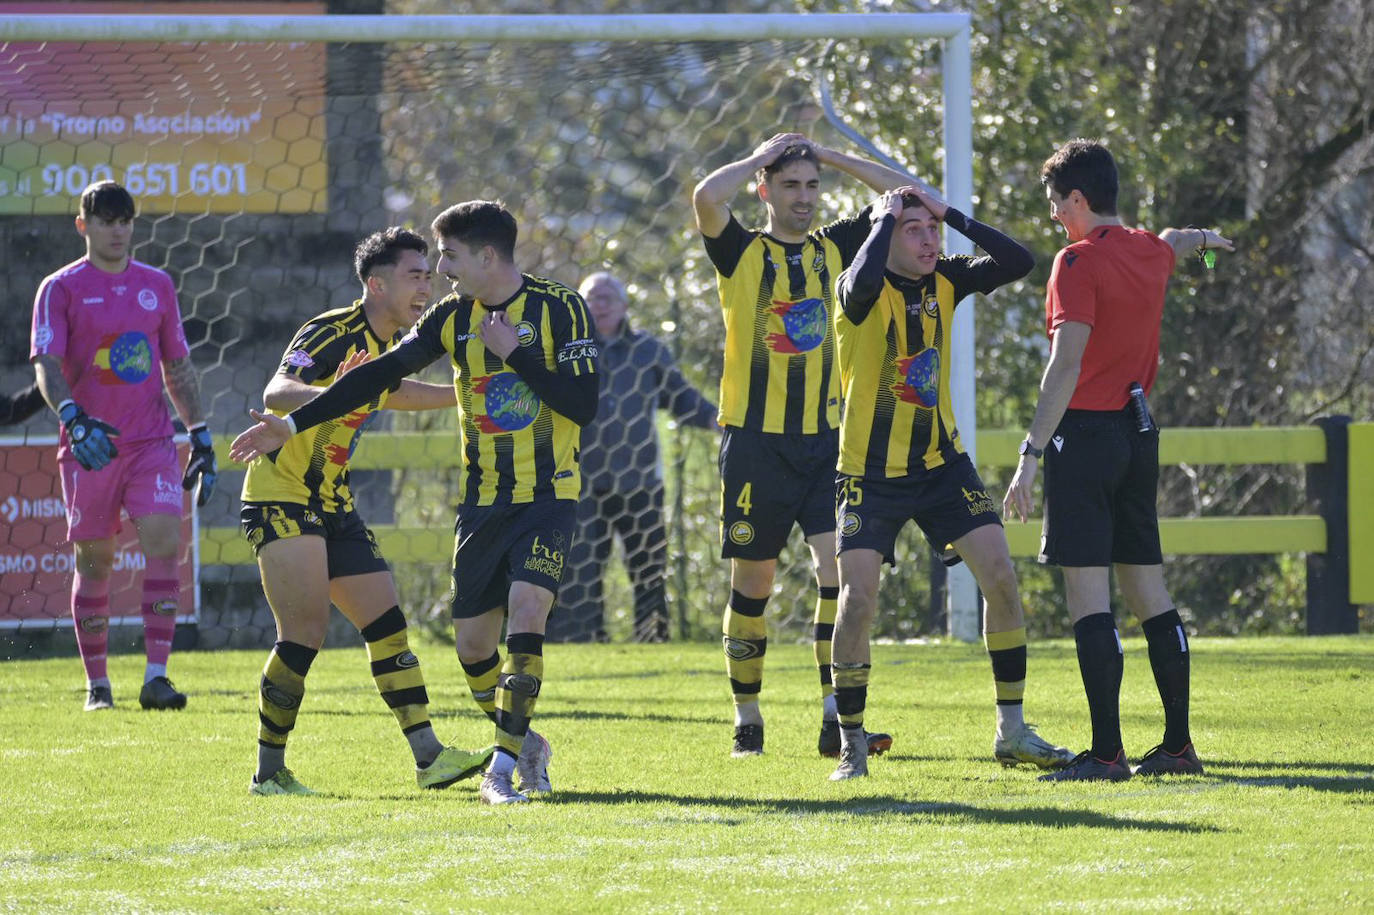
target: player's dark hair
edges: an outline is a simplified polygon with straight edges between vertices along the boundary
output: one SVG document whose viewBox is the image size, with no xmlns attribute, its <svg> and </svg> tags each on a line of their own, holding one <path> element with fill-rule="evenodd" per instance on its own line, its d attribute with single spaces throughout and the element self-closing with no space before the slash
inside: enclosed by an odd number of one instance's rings
<svg viewBox="0 0 1374 915">
<path fill-rule="evenodd" d="M 429 246 L 426 240 L 418 234 L 408 229 L 400 227 L 391 227 L 370 235 L 361 241 L 355 250 L 354 259 L 355 272 L 361 282 L 365 282 L 377 267 L 393 265 L 399 262 L 402 252 L 409 250 L 416 251 L 423 256 L 428 254 Z"/>
<path fill-rule="evenodd" d="M 1082 193 L 1094 213 L 1101 215 L 1117 215 L 1118 172 L 1110 151 L 1099 141 L 1079 138 L 1067 142 L 1045 161 L 1041 171 L 1041 184 L 1051 188 L 1058 197 L 1063 198 L 1076 189 Z"/>
<path fill-rule="evenodd" d="M 813 163 L 819 171 L 820 161 L 813 147 L 809 144 L 802 143 L 787 146 L 773 162 L 759 169 L 756 173 L 756 182 L 762 184 L 793 162 L 802 161 Z"/>
<path fill-rule="evenodd" d="M 437 239 L 455 239 L 473 251 L 490 245 L 505 261 L 513 261 L 517 234 L 517 225 L 514 216 L 498 201 L 473 200 L 454 205 L 440 213 L 434 220 L 431 227 Z"/>
<path fill-rule="evenodd" d="M 908 192 L 902 193 L 902 201 L 903 209 L 919 207 L 929 209 L 921 197 L 914 193 Z M 932 217 L 935 214 L 931 213 Z"/>
<path fill-rule="evenodd" d="M 110 179 L 89 184 L 83 191 L 80 201 L 80 214 L 84 220 L 96 216 L 108 220 L 133 219 L 136 211 L 135 201 L 130 193 L 122 186 Z"/>
</svg>

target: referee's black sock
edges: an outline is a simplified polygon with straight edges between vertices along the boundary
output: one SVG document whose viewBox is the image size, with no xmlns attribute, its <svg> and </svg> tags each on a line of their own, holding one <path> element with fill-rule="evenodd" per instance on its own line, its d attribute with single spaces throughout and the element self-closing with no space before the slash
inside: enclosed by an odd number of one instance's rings
<svg viewBox="0 0 1374 915">
<path fill-rule="evenodd" d="M 1085 616 L 1074 624 L 1074 632 L 1081 675 L 1089 706 L 1093 735 L 1091 756 L 1106 761 L 1116 759 L 1122 748 L 1119 712 L 1119 694 L 1123 671 L 1123 653 L 1114 618 L 1109 611 Z"/>
<path fill-rule="evenodd" d="M 1165 713 L 1164 750 L 1174 754 L 1180 753 L 1191 741 L 1189 727 L 1190 656 L 1187 638 L 1180 616 L 1175 608 L 1147 620 L 1142 625 L 1147 640 L 1149 657 Z"/>
</svg>

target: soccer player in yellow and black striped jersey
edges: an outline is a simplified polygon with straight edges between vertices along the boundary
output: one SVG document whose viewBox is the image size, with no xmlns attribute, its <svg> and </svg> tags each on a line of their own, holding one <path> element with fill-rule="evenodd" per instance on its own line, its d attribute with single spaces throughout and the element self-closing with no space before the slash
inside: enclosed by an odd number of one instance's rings
<svg viewBox="0 0 1374 915">
<path fill-rule="evenodd" d="M 876 608 L 881 563 L 895 564 L 895 538 L 906 522 L 913 519 L 936 548 L 950 544 L 971 569 L 985 597 L 984 630 L 993 668 L 997 708 L 994 755 L 1007 766 L 1026 761 L 1047 768 L 1065 765 L 1074 755 L 1041 739 L 1023 720 L 1022 707 L 1026 666 L 1026 641 L 1022 607 L 1005 535 L 994 504 L 960 442 L 949 396 L 950 337 L 955 306 L 971 292 L 988 293 L 1029 273 L 1035 263 L 1029 251 L 1005 234 L 969 218 L 927 190 L 908 187 L 886 192 L 872 208 L 872 226 L 855 259 L 836 285 L 841 312 L 836 315 L 839 377 L 845 399 L 836 487 L 839 563 L 842 596 L 835 628 L 833 666 L 842 741 L 841 759 L 832 780 L 866 776 L 868 749 L 863 727 L 870 659 L 869 631 Z M 979 258 L 940 255 L 941 223 L 965 235 L 987 253 Z"/>
<path fill-rule="evenodd" d="M 479 793 L 484 802 L 496 804 L 526 801 L 528 793 L 548 791 L 549 744 L 528 727 L 543 676 L 542 649 L 547 618 L 557 593 L 574 527 L 581 480 L 577 462 L 581 428 L 595 416 L 598 395 L 597 350 L 587 306 L 575 291 L 555 282 L 521 273 L 513 261 L 517 229 L 513 215 L 496 201 L 471 201 L 448 208 L 431 226 L 441 254 L 436 268 L 453 282 L 454 294 L 433 305 L 393 350 L 348 374 L 317 399 L 282 418 L 254 412 L 260 423 L 237 438 L 230 452 L 238 460 L 279 447 L 297 430 L 305 432 L 382 394 L 408 375 L 446 354 L 452 367 L 458 409 L 461 464 L 452 599 L 457 651 L 476 702 L 496 723 L 496 751 Z M 507 656 L 503 664 L 497 647 L 505 620 Z M 511 783 L 518 768 L 520 792 Z"/>
<path fill-rule="evenodd" d="M 716 271 L 726 332 L 720 399 L 722 499 L 721 508 L 722 557 L 731 560 L 731 594 L 723 622 L 726 664 L 735 706 L 734 757 L 762 753 L 764 727 L 759 705 L 766 640 L 765 606 L 772 589 L 777 559 L 794 524 L 801 527 L 813 557 L 818 588 L 814 629 L 823 705 L 819 751 L 826 756 L 839 755 L 839 734 L 831 682 L 830 643 L 838 596 L 833 485 L 840 407 L 832 326 L 834 278 L 846 267 L 868 231 L 868 220 L 860 215 L 811 231 L 820 192 L 820 166 L 829 165 L 879 190 L 909 183 L 912 178 L 891 168 L 815 144 L 799 134 L 772 136 L 748 156 L 714 171 L 697 185 L 692 196 L 696 222 Z M 752 176 L 768 215 L 764 230 L 745 230 L 727 204 Z M 873 734 L 871 743 L 875 754 L 891 746 L 889 735 Z"/>
<path fill-rule="evenodd" d="M 416 657 L 410 650 L 393 578 L 372 534 L 355 510 L 348 484 L 348 461 L 361 435 L 380 407 L 418 411 L 454 405 L 452 388 L 408 380 L 373 397 L 343 417 L 318 426 L 249 464 L 243 488 L 242 528 L 256 554 L 265 593 L 276 620 L 278 637 L 259 682 L 259 764 L 250 786 L 254 794 L 310 794 L 284 764 L 286 745 L 304 696 L 306 675 L 324 640 L 332 601 L 364 636 L 374 678 L 383 699 L 393 711 L 415 756 L 419 786 L 439 789 L 480 770 L 491 751 L 473 754 L 440 745 L 430 724 L 424 680 Z M 298 331 L 263 394 L 266 407 L 278 416 L 311 400 L 339 376 L 389 349 L 423 310 L 429 297 L 431 280 L 426 240 L 412 231 L 394 227 L 366 237 L 355 250 L 354 266 L 364 294 L 350 306 L 316 315 Z"/>
</svg>

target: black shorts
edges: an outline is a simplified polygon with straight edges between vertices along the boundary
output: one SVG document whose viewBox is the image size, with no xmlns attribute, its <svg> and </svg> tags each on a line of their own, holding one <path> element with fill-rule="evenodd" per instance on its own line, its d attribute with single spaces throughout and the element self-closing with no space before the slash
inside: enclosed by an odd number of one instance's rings
<svg viewBox="0 0 1374 915">
<path fill-rule="evenodd" d="M 838 536 L 837 552 L 860 548 L 878 551 L 889 565 L 895 565 L 895 544 L 898 534 L 907 521 L 915 521 L 936 553 L 943 554 L 946 547 L 978 527 L 1001 523 L 996 507 L 968 456 L 962 453 L 951 462 L 927 471 L 898 478 L 870 478 L 837 474 L 835 494 Z"/>
<path fill-rule="evenodd" d="M 725 426 L 721 439 L 719 465 L 722 482 L 721 523 L 721 557 L 771 561 L 781 554 L 794 523 L 800 526 L 806 537 L 835 530 L 834 497 L 834 477 L 838 454 L 839 436 L 838 429 L 816 434 L 774 434 Z"/>
<path fill-rule="evenodd" d="M 263 546 L 272 542 L 300 536 L 317 536 L 325 539 L 329 579 L 389 570 L 373 534 L 356 511 L 328 513 L 316 511 L 299 503 L 244 503 L 241 513 L 241 529 L 256 556 Z"/>
<path fill-rule="evenodd" d="M 1119 411 L 1068 410 L 1044 453 L 1044 485 L 1045 513 L 1039 562 L 1070 567 L 1108 566 L 1114 563 L 1153 565 L 1162 563 L 1156 504 L 1159 471 L 1158 456 L 1158 429 L 1139 433 L 1129 408 Z"/>
<path fill-rule="evenodd" d="M 456 518 L 451 603 L 454 619 L 472 618 L 507 604 L 511 582 L 524 581 L 544 588 L 557 595 L 576 524 L 577 501 L 559 499 L 516 505 L 460 506 Z"/>
</svg>

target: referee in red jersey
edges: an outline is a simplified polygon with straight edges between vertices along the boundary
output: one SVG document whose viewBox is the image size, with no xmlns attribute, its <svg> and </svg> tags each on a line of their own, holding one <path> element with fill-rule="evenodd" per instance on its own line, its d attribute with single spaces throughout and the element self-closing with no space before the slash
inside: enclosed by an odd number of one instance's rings
<svg viewBox="0 0 1374 915">
<path fill-rule="evenodd" d="M 1124 226 L 1117 214 L 1118 173 L 1112 155 L 1101 142 L 1077 139 L 1064 144 L 1045 162 L 1041 174 L 1053 218 L 1063 226 L 1070 243 L 1055 258 L 1047 290 L 1046 321 L 1052 349 L 1041 383 L 1035 418 L 1020 448 L 1020 460 L 1004 500 L 1004 511 L 1026 519 L 1033 507 L 1032 491 L 1040 459 L 1045 460 L 1045 511 L 1040 562 L 1061 567 L 1092 724 L 1092 746 L 1063 769 L 1040 777 L 1044 780 L 1123 780 L 1135 775 L 1202 774 L 1203 768 L 1192 745 L 1188 722 L 1190 669 L 1187 636 L 1164 581 L 1156 505 L 1158 478 L 1158 431 L 1145 401 L 1157 374 L 1161 320 L 1167 283 L 1181 255 L 1213 249 L 1232 250 L 1232 242 L 1211 230 L 1165 228 L 1159 235 Z M 1123 748 L 1118 711 L 1123 667 L 1122 647 L 1110 605 L 1109 567 L 1114 569 L 1124 600 L 1143 625 L 1152 669 L 1165 711 L 1164 738 L 1132 770 Z"/>
</svg>

